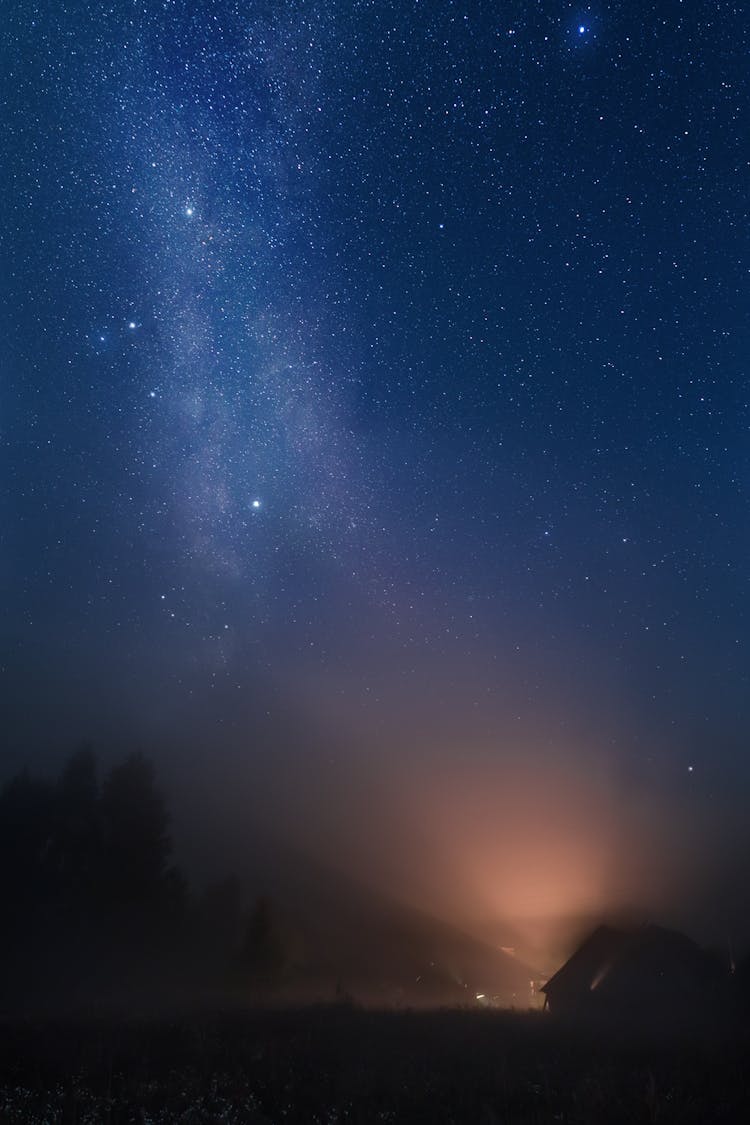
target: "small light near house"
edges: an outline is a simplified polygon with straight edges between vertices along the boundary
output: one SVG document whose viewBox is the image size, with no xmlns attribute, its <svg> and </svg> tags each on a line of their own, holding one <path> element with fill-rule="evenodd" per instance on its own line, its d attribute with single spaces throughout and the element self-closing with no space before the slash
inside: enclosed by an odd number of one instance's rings
<svg viewBox="0 0 750 1125">
<path fill-rule="evenodd" d="M 486 994 L 482 993 L 479 993 L 474 997 L 478 1000 L 482 1000 L 486 998 Z"/>
<path fill-rule="evenodd" d="M 599 987 L 606 977 L 613 966 L 608 963 L 599 968 L 599 969 L 593 978 L 590 984 L 590 991 L 594 991 Z"/>
</svg>

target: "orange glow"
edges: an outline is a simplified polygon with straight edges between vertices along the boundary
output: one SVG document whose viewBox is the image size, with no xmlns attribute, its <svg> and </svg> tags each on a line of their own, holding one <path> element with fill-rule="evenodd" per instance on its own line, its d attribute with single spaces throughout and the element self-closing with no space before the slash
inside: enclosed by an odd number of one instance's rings
<svg viewBox="0 0 750 1125">
<path fill-rule="evenodd" d="M 391 791 L 388 841 L 380 833 L 374 838 L 373 869 L 390 892 L 453 923 L 487 936 L 495 919 L 499 944 L 506 933 L 518 940 L 520 958 L 529 958 L 533 949 L 545 964 L 552 955 L 550 936 L 563 922 L 600 917 L 627 906 L 661 909 L 665 887 L 676 888 L 672 854 L 662 846 L 663 832 L 657 807 L 623 801 L 622 788 L 580 751 L 577 755 L 525 754 L 523 763 L 463 761 L 459 770 L 452 762 L 442 771 L 403 777 Z"/>
<path fill-rule="evenodd" d="M 590 747 L 557 745 L 543 751 L 521 741 L 496 748 L 436 749 L 432 744 L 424 754 L 339 760 L 336 772 L 319 771 L 316 792 L 307 774 L 294 807 L 290 802 L 289 773 L 282 782 L 287 806 L 297 809 L 298 842 L 322 860 L 385 895 L 434 914 L 498 946 L 515 948 L 520 959 L 544 972 L 560 960 L 563 929 L 569 935 L 624 909 L 663 917 L 665 903 L 678 900 L 687 873 L 696 871 L 689 862 L 694 834 L 688 821 L 647 791 L 624 784 L 615 766 L 592 738 Z"/>
</svg>

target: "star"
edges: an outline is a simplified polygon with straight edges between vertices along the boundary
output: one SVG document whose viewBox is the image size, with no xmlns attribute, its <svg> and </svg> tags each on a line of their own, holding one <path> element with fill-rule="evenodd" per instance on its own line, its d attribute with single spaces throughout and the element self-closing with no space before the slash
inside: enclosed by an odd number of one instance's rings
<svg viewBox="0 0 750 1125">
<path fill-rule="evenodd" d="M 128 328 L 133 331 L 136 327 L 136 323 L 134 321 L 130 321 L 129 323 L 128 321 Z"/>
<path fill-rule="evenodd" d="M 194 214 L 194 209 L 191 205 L 187 205 L 185 208 L 185 215 L 188 217 L 192 217 Z"/>
<path fill-rule="evenodd" d="M 585 34 L 586 30 L 586 29 L 585 25 L 579 25 L 578 27 L 578 31 L 579 35 L 581 35 Z"/>
<path fill-rule="evenodd" d="M 261 507 L 261 502 L 260 500 L 256 498 L 251 503 L 251 507 L 255 510 L 259 510 Z"/>
</svg>

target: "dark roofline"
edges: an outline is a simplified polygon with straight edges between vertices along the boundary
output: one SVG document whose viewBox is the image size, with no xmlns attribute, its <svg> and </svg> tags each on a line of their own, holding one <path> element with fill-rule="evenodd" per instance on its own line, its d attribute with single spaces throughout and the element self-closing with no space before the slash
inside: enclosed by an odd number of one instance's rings
<svg viewBox="0 0 750 1125">
<path fill-rule="evenodd" d="M 595 930 L 590 933 L 564 963 L 548 980 L 539 991 L 546 993 L 585 964 L 587 960 L 595 953 L 599 953 L 598 947 L 602 946 L 601 952 L 602 958 L 609 958 L 617 955 L 629 939 L 631 935 L 624 931 L 618 930 L 605 924 L 600 924 Z"/>
<path fill-rule="evenodd" d="M 627 957 L 630 952 L 656 939 L 679 946 L 683 951 L 699 957 L 709 957 L 709 952 L 701 947 L 692 939 L 679 931 L 648 923 L 634 930 L 626 931 L 618 930 L 603 924 L 597 927 L 582 943 L 571 956 L 539 990 L 546 994 L 560 984 L 571 983 L 579 973 L 584 976 L 593 970 L 594 975 L 608 964 L 610 968 L 617 962 Z"/>
</svg>

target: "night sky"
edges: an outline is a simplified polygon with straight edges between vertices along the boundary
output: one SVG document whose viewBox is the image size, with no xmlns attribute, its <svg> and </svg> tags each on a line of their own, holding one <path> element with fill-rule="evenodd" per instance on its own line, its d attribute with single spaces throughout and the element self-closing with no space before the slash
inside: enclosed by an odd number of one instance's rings
<svg viewBox="0 0 750 1125">
<path fill-rule="evenodd" d="M 674 899 L 735 920 L 750 844 L 743 826 L 750 789 L 748 618 L 749 529 L 747 11 L 723 0 L 575 4 L 428 0 L 184 0 L 8 2 L 2 22 L 2 355 L 0 495 L 4 769 L 53 768 L 84 738 L 104 757 L 139 746 L 159 762 L 186 855 L 221 831 L 264 824 L 322 854 L 337 853 L 447 916 L 547 915 L 633 902 L 655 913 Z"/>
</svg>

